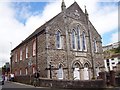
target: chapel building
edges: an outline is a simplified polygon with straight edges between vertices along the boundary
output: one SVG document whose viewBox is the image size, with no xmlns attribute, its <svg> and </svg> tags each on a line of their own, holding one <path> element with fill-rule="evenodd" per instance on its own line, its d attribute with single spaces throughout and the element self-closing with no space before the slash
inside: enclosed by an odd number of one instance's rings
<svg viewBox="0 0 120 90">
<path fill-rule="evenodd" d="M 15 76 L 21 76 L 33 74 L 36 70 L 40 71 L 40 77 L 43 78 L 59 79 L 72 80 L 89 80 L 97 77 L 101 67 L 103 66 L 103 59 L 102 52 L 103 54 L 101 37 L 100 35 L 92 24 L 89 20 L 89 18 L 86 8 L 84 13 L 82 10 L 77 3 L 78 2 L 75 2 L 70 6 L 67 9 L 64 0 L 62 0 L 61 8 L 61 12 L 50 20 L 41 26 L 37 29 L 27 38 L 11 51 L 11 72 L 15 74 Z"/>
</svg>

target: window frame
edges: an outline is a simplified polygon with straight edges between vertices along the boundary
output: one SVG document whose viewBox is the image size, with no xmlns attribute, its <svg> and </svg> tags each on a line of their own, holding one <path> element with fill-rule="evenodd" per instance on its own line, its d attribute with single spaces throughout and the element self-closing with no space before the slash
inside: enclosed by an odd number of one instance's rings
<svg viewBox="0 0 120 90">
<path fill-rule="evenodd" d="M 27 45 L 25 51 L 26 49 L 26 52 L 25 55 L 26 53 L 25 57 L 28 58 L 28 47 Z"/>
<path fill-rule="evenodd" d="M 35 56 L 36 54 L 36 39 L 35 41 L 34 39 L 33 43 L 32 47 L 33 45 L 32 50 L 32 55 Z"/>
<path fill-rule="evenodd" d="M 26 67 L 25 71 L 25 75 L 28 75 L 28 69 Z"/>
<path fill-rule="evenodd" d="M 93 43 L 94 41 L 94 46 L 93 44 L 94 48 L 94 52 L 97 52 L 97 41 L 94 39 Z"/>
<path fill-rule="evenodd" d="M 85 51 L 87 50 L 86 44 L 86 40 L 85 31 L 83 31 L 82 34 L 82 50 Z"/>
<path fill-rule="evenodd" d="M 22 60 L 23 52 L 21 48 L 20 51 L 20 62 Z"/>
<path fill-rule="evenodd" d="M 15 62 L 19 61 L 18 60 L 18 56 L 16 52 L 15 57 Z"/>
<path fill-rule="evenodd" d="M 62 40 L 61 36 L 61 32 L 58 30 L 56 33 L 56 47 L 57 49 L 61 49 L 62 47 L 62 43 L 61 38 Z"/>
<path fill-rule="evenodd" d="M 77 35 L 78 33 L 77 38 L 77 46 L 78 50 L 81 50 L 81 39 L 80 32 L 80 28 L 81 27 L 77 26 Z"/>
<path fill-rule="evenodd" d="M 76 36 L 75 29 L 73 29 L 71 35 L 71 46 L 73 50 L 76 50 Z"/>
</svg>

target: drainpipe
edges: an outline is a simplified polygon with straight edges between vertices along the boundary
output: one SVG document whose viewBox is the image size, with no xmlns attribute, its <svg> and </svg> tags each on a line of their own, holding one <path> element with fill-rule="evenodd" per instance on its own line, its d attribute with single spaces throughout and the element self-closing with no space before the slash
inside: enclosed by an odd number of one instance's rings
<svg viewBox="0 0 120 90">
<path fill-rule="evenodd" d="M 85 13 L 87 26 L 88 32 L 89 43 L 90 53 L 91 57 L 92 65 L 93 74 L 92 79 L 95 79 L 95 64 L 93 56 L 92 48 L 91 43 L 91 39 L 89 26 L 89 17 L 86 9 L 86 5 L 85 7 Z"/>
<path fill-rule="evenodd" d="M 35 37 L 36 39 L 36 69 L 38 72 L 38 54 L 37 56 L 38 52 L 38 44 L 37 35 L 37 33 Z"/>
</svg>

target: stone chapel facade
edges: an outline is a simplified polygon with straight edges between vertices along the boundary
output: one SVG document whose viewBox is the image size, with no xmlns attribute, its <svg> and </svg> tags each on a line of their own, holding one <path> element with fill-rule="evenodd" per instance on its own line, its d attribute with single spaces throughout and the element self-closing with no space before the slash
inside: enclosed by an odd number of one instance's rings
<svg viewBox="0 0 120 90">
<path fill-rule="evenodd" d="M 102 44 L 101 37 L 92 24 L 89 20 L 88 14 L 86 8 L 84 13 L 76 2 L 74 2 L 70 7 L 66 8 L 64 1 L 62 1 L 62 7 L 61 5 L 62 10 L 60 13 L 47 22 L 36 30 L 27 38 L 15 48 L 11 51 L 11 72 L 15 74 L 15 76 L 28 75 L 32 74 L 37 70 L 41 71 L 40 72 L 40 77 L 43 78 L 59 79 L 74 80 L 88 80 L 94 78 L 97 76 L 101 66 L 103 66 L 102 49 Z"/>
</svg>

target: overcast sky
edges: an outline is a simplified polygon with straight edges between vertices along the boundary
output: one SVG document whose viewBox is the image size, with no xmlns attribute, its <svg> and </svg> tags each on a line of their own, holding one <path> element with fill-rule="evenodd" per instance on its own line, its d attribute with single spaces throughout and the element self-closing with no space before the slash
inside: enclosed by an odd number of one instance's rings
<svg viewBox="0 0 120 90">
<path fill-rule="evenodd" d="M 27 38 L 30 34 L 47 21 L 49 20 L 60 12 L 61 12 L 61 1 L 63 0 L 0 0 L 0 68 L 5 62 L 9 62 L 10 60 L 10 53 L 11 49 L 15 48 L 17 45 Z M 84 12 L 84 5 L 86 5 L 89 14 L 89 18 L 92 23 L 102 37 L 102 39 L 103 45 L 107 45 L 118 41 L 118 0 L 65 0 L 65 3 L 67 7 L 68 7 L 76 1 L 82 9 Z"/>
</svg>

